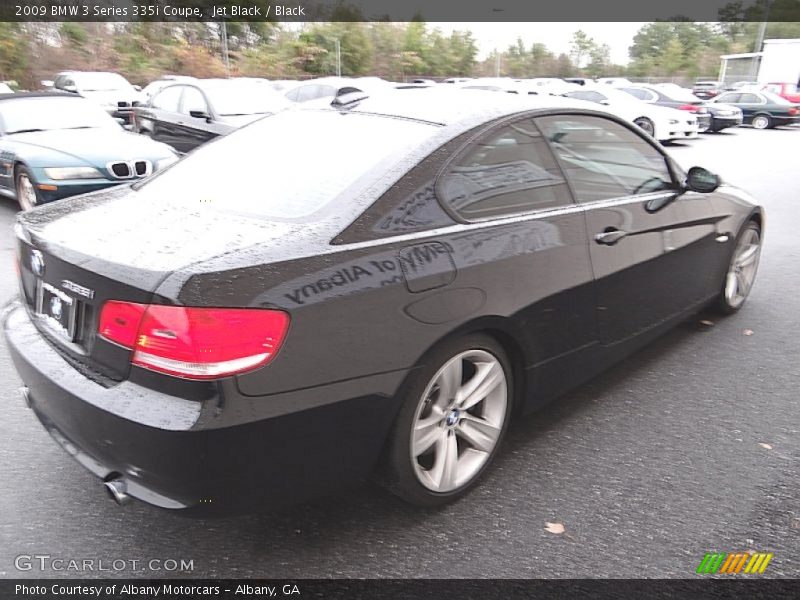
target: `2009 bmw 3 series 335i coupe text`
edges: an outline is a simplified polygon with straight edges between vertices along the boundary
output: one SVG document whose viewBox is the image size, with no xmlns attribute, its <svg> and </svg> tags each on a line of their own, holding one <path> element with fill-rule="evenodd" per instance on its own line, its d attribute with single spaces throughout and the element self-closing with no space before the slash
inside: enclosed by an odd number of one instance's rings
<svg viewBox="0 0 800 600">
<path fill-rule="evenodd" d="M 372 477 L 409 502 L 436 506 L 465 494 L 488 468 L 511 421 L 592 376 L 710 302 L 727 314 L 741 308 L 753 283 L 761 247 L 763 216 L 748 196 L 699 166 L 684 173 L 655 141 L 634 126 L 579 101 L 562 98 L 518 98 L 479 91 L 421 89 L 396 90 L 369 97 L 350 88 L 329 105 L 285 110 L 217 140 L 144 182 L 85 195 L 22 213 L 16 227 L 21 294 L 6 310 L 3 329 L 30 406 L 59 445 L 102 480 L 118 502 L 134 497 L 158 506 L 200 513 L 292 502 Z"/>
</svg>

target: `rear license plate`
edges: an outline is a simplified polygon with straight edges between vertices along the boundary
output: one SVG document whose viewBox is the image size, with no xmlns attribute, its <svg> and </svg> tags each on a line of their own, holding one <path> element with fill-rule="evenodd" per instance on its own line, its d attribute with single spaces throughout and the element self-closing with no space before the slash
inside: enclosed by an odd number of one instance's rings
<svg viewBox="0 0 800 600">
<path fill-rule="evenodd" d="M 77 301 L 69 295 L 47 283 L 39 281 L 37 290 L 36 315 L 41 318 L 51 328 L 69 341 L 74 341 L 76 334 Z"/>
</svg>

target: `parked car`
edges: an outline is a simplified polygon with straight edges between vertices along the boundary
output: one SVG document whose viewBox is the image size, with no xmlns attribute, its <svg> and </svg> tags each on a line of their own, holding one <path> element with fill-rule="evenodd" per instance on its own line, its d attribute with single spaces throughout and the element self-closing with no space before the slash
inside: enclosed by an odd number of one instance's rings
<svg viewBox="0 0 800 600">
<path fill-rule="evenodd" d="M 615 86 L 629 85 L 633 85 L 633 82 L 626 78 L 618 77 L 606 77 L 597 79 L 597 84 L 605 84 Z"/>
<path fill-rule="evenodd" d="M 606 85 L 592 87 L 588 86 L 563 94 L 568 97 L 592 102 L 606 106 L 608 110 L 638 126 L 656 139 L 662 142 L 668 142 L 679 139 L 689 139 L 698 137 L 698 127 L 696 118 L 686 112 L 671 108 L 645 103 L 622 91 Z"/>
<path fill-rule="evenodd" d="M 395 91 L 333 106 L 282 111 L 209 144 L 141 185 L 89 195 L 66 212 L 50 206 L 20 217 L 16 231 L 21 293 L 7 310 L 3 330 L 29 406 L 58 443 L 101 480 L 119 503 L 134 497 L 159 506 L 196 513 L 293 502 L 373 476 L 402 498 L 420 505 L 440 505 L 464 495 L 491 465 L 510 422 L 605 369 L 711 302 L 725 314 L 741 309 L 754 281 L 760 251 L 762 212 L 746 195 L 699 166 L 685 172 L 640 128 L 608 113 L 578 108 L 586 103 L 548 96 L 536 98 L 437 88 Z"/>
<path fill-rule="evenodd" d="M 4 83 L 0 83 L 0 94 L 10 94 L 14 93 L 14 90 L 6 84 Z"/>
<path fill-rule="evenodd" d="M 325 98 L 334 98 L 343 88 L 355 88 L 361 90 L 379 91 L 392 88 L 398 85 L 410 85 L 408 84 L 394 84 L 376 77 L 349 78 L 341 77 L 324 77 L 298 82 L 293 86 L 287 89 L 285 93 L 286 98 L 294 102 L 305 102 Z"/>
<path fill-rule="evenodd" d="M 472 78 L 466 77 L 454 77 L 445 79 L 440 83 L 447 84 L 455 84 L 464 83 L 472 80 Z"/>
<path fill-rule="evenodd" d="M 707 102 L 702 106 L 707 110 L 711 117 L 711 123 L 706 132 L 712 133 L 716 133 L 728 128 L 737 127 L 743 124 L 743 113 L 738 107 L 728 104 L 717 102 Z"/>
<path fill-rule="evenodd" d="M 698 122 L 698 130 L 702 132 L 710 129 L 712 122 L 711 115 L 701 99 L 693 95 L 690 91 L 675 85 L 659 85 L 637 84 L 618 88 L 640 100 L 649 103 L 687 111 L 695 115 Z"/>
<path fill-rule="evenodd" d="M 59 73 L 55 78 L 52 87 L 56 91 L 78 94 L 96 103 L 102 107 L 113 117 L 120 119 L 126 123 L 130 123 L 134 104 L 140 102 L 143 98 L 139 88 L 130 84 L 124 77 L 116 73 L 108 72 L 96 72 L 67 71 Z"/>
<path fill-rule="evenodd" d="M 721 85 L 715 81 L 697 81 L 692 89 L 692 93 L 699 98 L 704 99 L 709 99 L 719 94 L 721 90 Z"/>
<path fill-rule="evenodd" d="M 0 95 L 0 195 L 15 199 L 24 211 L 52 201 L 141 179 L 177 161 L 174 151 L 167 146 L 123 130 L 118 123 L 94 103 L 73 94 L 39 92 Z"/>
<path fill-rule="evenodd" d="M 207 79 L 178 83 L 162 88 L 146 105 L 135 107 L 134 130 L 173 147 L 182 155 L 211 140 L 229 133 L 251 122 L 284 109 L 292 104 L 269 86 L 261 83 L 220 79 Z"/>
<path fill-rule="evenodd" d="M 757 129 L 764 129 L 793 124 L 800 122 L 800 106 L 770 92 L 748 91 L 750 92 L 725 92 L 716 97 L 712 102 L 735 106 L 743 112 L 743 122 L 751 125 Z"/>
<path fill-rule="evenodd" d="M 789 83 L 769 83 L 763 86 L 763 91 L 767 91 L 777 95 L 795 104 L 800 104 L 800 90 L 797 84 Z"/>
<path fill-rule="evenodd" d="M 142 99 L 140 103 L 149 101 L 156 93 L 165 87 L 180 82 L 188 82 L 195 81 L 196 78 L 188 76 L 182 76 L 166 75 L 161 78 L 150 83 L 141 92 Z"/>
</svg>

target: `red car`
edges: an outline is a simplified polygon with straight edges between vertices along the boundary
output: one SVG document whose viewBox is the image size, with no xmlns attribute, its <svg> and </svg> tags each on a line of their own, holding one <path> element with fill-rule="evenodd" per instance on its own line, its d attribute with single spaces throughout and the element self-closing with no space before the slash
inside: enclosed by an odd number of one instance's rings
<svg viewBox="0 0 800 600">
<path fill-rule="evenodd" d="M 768 83 L 763 88 L 764 90 L 769 91 L 778 95 L 793 103 L 800 103 L 800 90 L 797 84 L 787 83 Z"/>
</svg>

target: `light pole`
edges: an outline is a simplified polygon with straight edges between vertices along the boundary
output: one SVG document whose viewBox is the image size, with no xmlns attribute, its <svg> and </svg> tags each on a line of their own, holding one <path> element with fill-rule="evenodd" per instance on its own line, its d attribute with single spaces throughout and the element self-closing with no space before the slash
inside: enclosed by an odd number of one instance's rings
<svg viewBox="0 0 800 600">
<path fill-rule="evenodd" d="M 223 59 L 225 67 L 226 73 L 226 77 L 230 79 L 230 72 L 229 53 L 228 46 L 227 29 L 226 24 L 224 20 L 221 21 L 222 45 Z"/>
<path fill-rule="evenodd" d="M 340 41 L 337 37 L 335 40 L 336 64 L 336 73 L 338 77 L 341 77 L 341 54 Z"/>
</svg>

